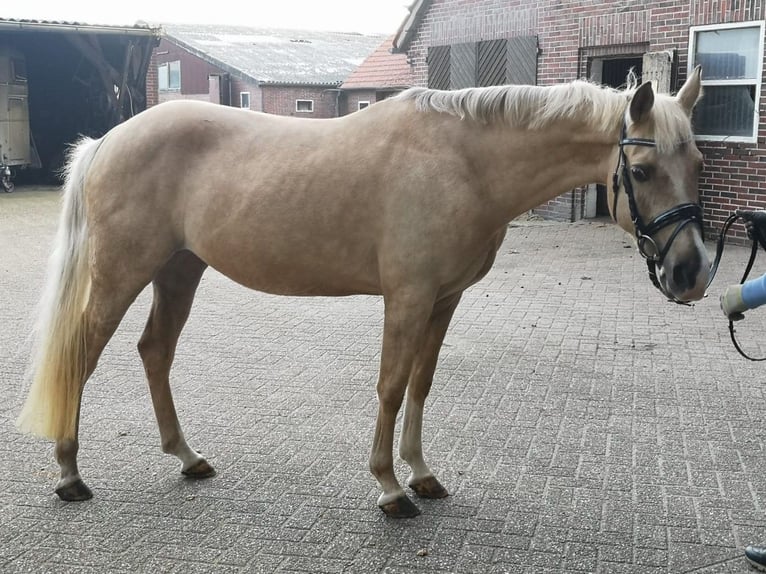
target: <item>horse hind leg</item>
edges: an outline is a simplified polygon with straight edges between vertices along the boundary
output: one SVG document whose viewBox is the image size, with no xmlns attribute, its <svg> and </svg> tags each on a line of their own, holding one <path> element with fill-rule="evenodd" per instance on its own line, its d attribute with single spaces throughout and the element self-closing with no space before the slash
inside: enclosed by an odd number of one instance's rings
<svg viewBox="0 0 766 574">
<path fill-rule="evenodd" d="M 80 383 L 76 399 L 78 404 L 74 436 L 57 439 L 54 450 L 54 456 L 60 467 L 60 478 L 55 488 L 55 492 L 62 500 L 69 501 L 86 500 L 92 498 L 92 493 L 80 476 L 77 463 L 80 410 L 81 399 L 85 384 L 95 369 L 104 348 L 116 330 L 127 310 L 148 281 L 141 281 L 137 276 L 131 289 L 126 289 L 124 282 L 105 283 L 97 281 L 93 282 L 84 316 L 87 327 L 85 331 L 85 371 Z"/>
<path fill-rule="evenodd" d="M 453 314 L 461 298 L 461 293 L 437 303 L 431 317 L 422 343 L 415 358 L 407 387 L 407 397 L 399 448 L 401 458 L 408 463 L 412 472 L 406 484 L 421 498 L 442 498 L 447 496 L 448 492 L 435 477 L 424 460 L 422 446 L 422 425 L 424 404 L 430 390 L 441 347 Z"/>
<path fill-rule="evenodd" d="M 207 265 L 190 251 L 180 251 L 169 260 L 156 276 L 153 282 L 154 297 L 149 317 L 138 347 L 143 363 L 158 424 L 163 452 L 174 455 L 182 461 L 182 473 L 191 478 L 206 478 L 214 475 L 215 471 L 200 454 L 188 446 L 178 420 L 173 401 L 169 380 L 170 371 L 180 333 L 189 315 L 197 287 Z"/>
</svg>

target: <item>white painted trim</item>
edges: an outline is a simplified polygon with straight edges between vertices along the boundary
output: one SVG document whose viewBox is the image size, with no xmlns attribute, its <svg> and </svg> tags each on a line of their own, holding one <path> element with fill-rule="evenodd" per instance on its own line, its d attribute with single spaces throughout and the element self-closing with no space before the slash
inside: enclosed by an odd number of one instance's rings
<svg viewBox="0 0 766 574">
<path fill-rule="evenodd" d="M 714 80 L 708 81 L 704 80 L 704 71 L 703 69 L 702 87 L 707 86 L 748 85 L 755 85 L 755 97 L 753 131 L 752 137 L 740 136 L 727 136 L 695 135 L 696 139 L 702 141 L 712 141 L 742 143 L 757 143 L 758 139 L 760 118 L 759 113 L 761 98 L 761 90 L 763 79 L 764 30 L 766 22 L 763 20 L 696 26 L 691 26 L 689 30 L 688 55 L 688 75 L 692 72 L 694 65 L 694 57 L 696 45 L 696 33 L 717 30 L 748 28 L 760 28 L 758 53 L 762 55 L 757 76 L 754 80 Z"/>
<path fill-rule="evenodd" d="M 313 113 L 314 111 L 314 100 L 310 99 L 296 99 L 295 108 L 296 113 Z M 300 110 L 298 107 L 299 102 L 309 102 L 310 104 L 310 110 Z"/>
</svg>

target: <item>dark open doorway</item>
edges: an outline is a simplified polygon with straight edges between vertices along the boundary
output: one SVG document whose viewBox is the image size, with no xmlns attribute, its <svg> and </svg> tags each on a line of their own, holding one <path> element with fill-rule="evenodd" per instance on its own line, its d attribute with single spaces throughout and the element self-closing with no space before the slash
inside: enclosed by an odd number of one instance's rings
<svg viewBox="0 0 766 574">
<path fill-rule="evenodd" d="M 640 78 L 642 74 L 643 62 L 642 56 L 627 56 L 629 57 L 601 58 L 595 58 L 590 62 L 591 70 L 590 77 L 604 85 L 616 88 L 625 88 L 627 77 L 631 70 Z M 605 185 L 597 185 L 596 206 L 596 217 L 609 216 L 609 191 Z"/>
<path fill-rule="evenodd" d="M 67 148 L 82 136 L 100 137 L 114 126 L 147 107 L 147 71 L 151 63 L 152 51 L 158 41 L 159 30 L 143 25 L 128 27 L 115 27 L 40 21 L 0 20 L 0 47 L 12 48 L 19 62 L 23 62 L 28 114 L 23 118 L 28 126 L 26 138 L 36 157 L 34 162 L 14 171 L 16 183 L 58 183 Z"/>
</svg>

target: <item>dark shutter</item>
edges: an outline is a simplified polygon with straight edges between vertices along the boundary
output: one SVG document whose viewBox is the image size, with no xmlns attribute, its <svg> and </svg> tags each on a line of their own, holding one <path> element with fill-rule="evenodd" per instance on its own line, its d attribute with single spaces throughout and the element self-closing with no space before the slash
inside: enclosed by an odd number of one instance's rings
<svg viewBox="0 0 766 574">
<path fill-rule="evenodd" d="M 535 85 L 537 76 L 537 55 L 538 49 L 537 36 L 521 36 L 508 39 L 508 51 L 507 84 L 522 84 Z"/>
<path fill-rule="evenodd" d="M 449 89 L 450 85 L 450 46 L 437 46 L 428 48 L 428 87 L 435 89 Z"/>
<path fill-rule="evenodd" d="M 508 55 L 507 40 L 502 39 L 479 42 L 478 47 L 478 65 L 477 86 L 487 86 L 502 85 L 506 83 L 506 75 L 508 67 Z"/>
<path fill-rule="evenodd" d="M 535 85 L 537 76 L 537 57 L 538 47 L 536 35 L 471 43 L 456 44 L 449 46 L 437 46 L 428 48 L 428 87 L 439 89 L 457 89 L 469 87 L 511 84 L 524 84 Z"/>
<path fill-rule="evenodd" d="M 476 43 L 464 43 L 451 45 L 450 60 L 450 74 L 451 72 L 450 85 L 450 89 L 458 89 L 476 86 L 477 63 L 476 48 Z"/>
</svg>

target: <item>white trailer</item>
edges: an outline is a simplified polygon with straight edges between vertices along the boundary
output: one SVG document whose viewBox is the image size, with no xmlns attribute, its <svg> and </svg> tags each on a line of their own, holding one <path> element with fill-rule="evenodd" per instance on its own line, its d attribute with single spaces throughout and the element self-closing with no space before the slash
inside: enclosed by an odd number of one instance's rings
<svg viewBox="0 0 766 574">
<path fill-rule="evenodd" d="M 0 184 L 6 193 L 13 191 L 14 185 L 11 180 L 15 169 L 28 167 L 34 162 L 30 134 L 28 92 L 26 62 L 23 54 L 7 46 L 0 46 Z"/>
</svg>

